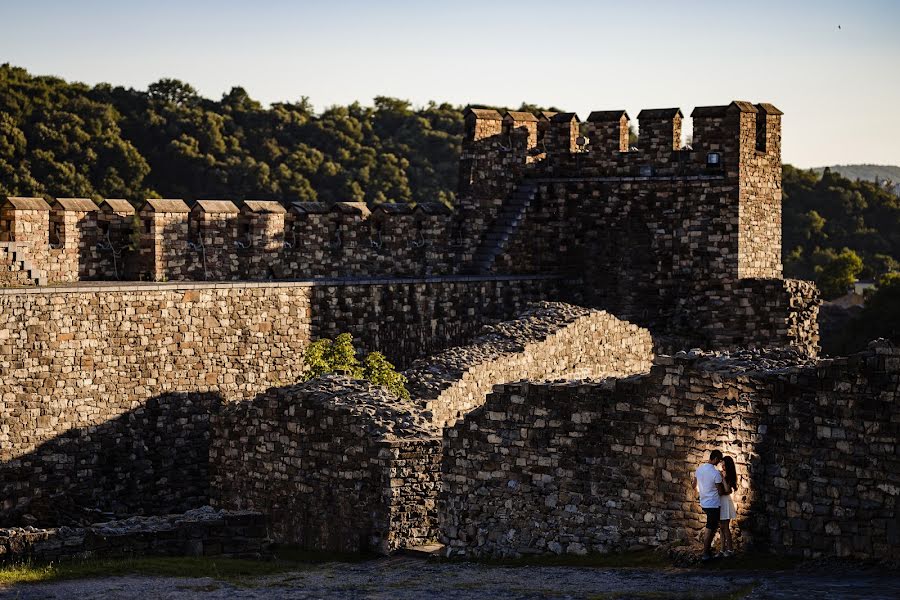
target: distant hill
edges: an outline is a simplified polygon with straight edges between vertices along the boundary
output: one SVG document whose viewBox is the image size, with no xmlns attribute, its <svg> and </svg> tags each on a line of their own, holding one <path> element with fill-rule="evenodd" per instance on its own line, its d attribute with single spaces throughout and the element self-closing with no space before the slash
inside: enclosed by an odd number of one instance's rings
<svg viewBox="0 0 900 600">
<path fill-rule="evenodd" d="M 836 165 L 830 166 L 831 170 L 850 180 L 854 180 L 858 179 L 868 181 L 883 180 L 887 179 L 892 180 L 895 184 L 900 184 L 900 166 L 890 165 L 856 164 L 858 165 Z M 824 166 L 812 169 L 819 174 L 824 170 Z"/>
</svg>

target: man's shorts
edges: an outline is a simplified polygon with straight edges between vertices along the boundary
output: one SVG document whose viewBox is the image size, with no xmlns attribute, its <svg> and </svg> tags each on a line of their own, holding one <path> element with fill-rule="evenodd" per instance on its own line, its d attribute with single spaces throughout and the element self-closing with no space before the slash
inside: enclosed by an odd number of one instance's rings
<svg viewBox="0 0 900 600">
<path fill-rule="evenodd" d="M 719 528 L 720 516 L 721 510 L 719 506 L 715 508 L 702 508 L 706 515 L 707 519 L 705 527 L 708 529 L 715 530 Z"/>
</svg>

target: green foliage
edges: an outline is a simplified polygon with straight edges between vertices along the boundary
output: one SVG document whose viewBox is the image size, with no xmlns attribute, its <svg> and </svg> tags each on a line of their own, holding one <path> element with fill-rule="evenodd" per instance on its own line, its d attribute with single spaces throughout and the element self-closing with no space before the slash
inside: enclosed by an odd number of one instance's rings
<svg viewBox="0 0 900 600">
<path fill-rule="evenodd" d="M 361 363 L 357 358 L 351 335 L 343 332 L 333 340 L 325 338 L 315 341 L 308 346 L 304 355 L 305 371 L 300 375 L 303 381 L 331 373 L 341 373 L 353 378 L 367 380 L 376 385 L 380 385 L 401 398 L 409 399 L 409 393 L 405 386 L 407 379 L 395 370 L 394 366 L 379 352 L 368 353 Z"/>
<path fill-rule="evenodd" d="M 374 106 L 333 106 L 315 115 L 307 98 L 265 108 L 237 86 L 216 101 L 201 97 L 189 83 L 164 78 L 143 91 L 101 84 L 92 88 L 49 77 L 34 77 L 23 69 L 1 65 L 0 80 L 0 195 L 120 197 L 136 200 L 149 196 L 182 197 L 270 198 L 285 201 L 363 201 L 373 205 L 380 202 L 453 201 L 463 121 L 461 107 L 432 103 L 417 109 L 404 100 L 376 97 Z"/>
<path fill-rule="evenodd" d="M 405 386 L 407 382 L 407 378 L 403 375 L 397 372 L 392 364 L 379 352 L 371 352 L 365 358 L 363 362 L 363 378 L 368 380 L 374 384 L 381 385 L 399 397 L 406 399 L 410 397 L 409 393 Z"/>
<path fill-rule="evenodd" d="M 354 378 L 362 378 L 362 370 L 352 343 L 352 336 L 346 332 L 337 336 L 334 341 L 324 338 L 312 342 L 308 347 L 304 355 L 304 364 L 306 368 L 301 376 L 304 381 L 330 373 L 338 372 Z"/>
<path fill-rule="evenodd" d="M 785 164 L 783 175 L 783 240 L 785 276 L 815 280 L 827 299 L 842 295 L 853 281 L 849 278 L 876 279 L 886 273 L 896 270 L 900 259 L 900 199 L 884 187 L 868 181 L 851 181 L 827 169 L 820 175 L 812 171 L 800 170 Z"/>
<path fill-rule="evenodd" d="M 837 254 L 830 249 L 819 254 L 826 256 L 821 264 L 815 267 L 818 285 L 824 298 L 832 299 L 845 295 L 856 280 L 857 276 L 863 269 L 863 262 L 856 253 L 844 247 L 841 252 Z"/>
<path fill-rule="evenodd" d="M 143 223 L 141 218 L 137 212 L 132 215 L 131 222 L 131 230 L 129 234 L 129 250 L 134 251 L 139 251 L 142 237 L 142 233 Z"/>
</svg>

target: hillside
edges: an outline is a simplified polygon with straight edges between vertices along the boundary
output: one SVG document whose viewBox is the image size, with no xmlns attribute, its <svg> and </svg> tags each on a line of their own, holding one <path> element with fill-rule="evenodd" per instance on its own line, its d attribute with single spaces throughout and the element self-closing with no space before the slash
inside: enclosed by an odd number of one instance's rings
<svg viewBox="0 0 900 600">
<path fill-rule="evenodd" d="M 891 180 L 900 186 L 900 166 L 892 165 L 855 164 L 857 165 L 835 165 L 827 167 L 832 171 L 839 174 L 847 179 L 854 180 L 858 179 L 867 181 L 886 180 Z M 819 167 L 811 169 L 818 174 L 822 173 L 825 167 Z"/>
</svg>

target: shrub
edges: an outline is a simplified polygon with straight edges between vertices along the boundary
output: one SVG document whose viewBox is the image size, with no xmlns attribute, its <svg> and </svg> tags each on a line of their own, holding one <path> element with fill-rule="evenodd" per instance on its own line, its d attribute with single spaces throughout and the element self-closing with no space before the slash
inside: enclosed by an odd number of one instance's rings
<svg viewBox="0 0 900 600">
<path fill-rule="evenodd" d="M 366 355 L 361 363 L 358 359 L 352 336 L 348 333 L 339 334 L 334 340 L 326 338 L 317 340 L 309 345 L 304 354 L 305 369 L 301 375 L 301 380 L 305 381 L 330 373 L 341 373 L 353 378 L 366 380 L 382 387 L 402 398 L 409 399 L 410 395 L 405 386 L 407 379 L 394 368 L 381 352 L 371 352 Z"/>
</svg>

